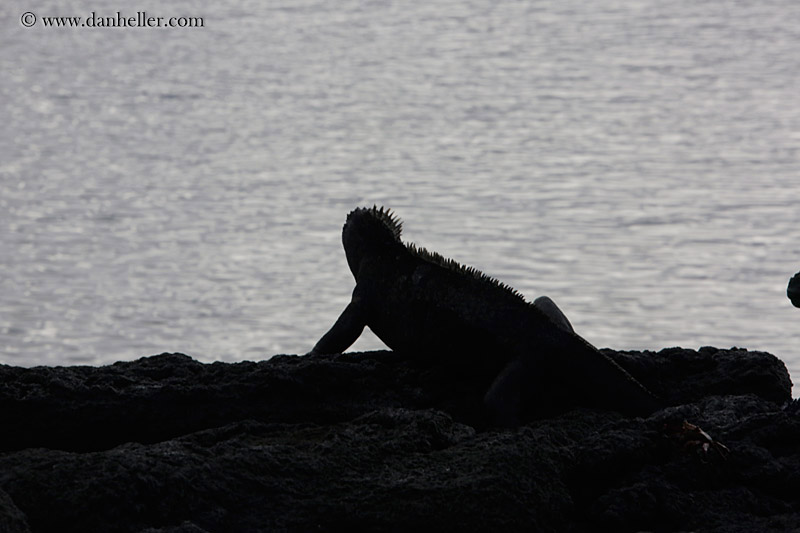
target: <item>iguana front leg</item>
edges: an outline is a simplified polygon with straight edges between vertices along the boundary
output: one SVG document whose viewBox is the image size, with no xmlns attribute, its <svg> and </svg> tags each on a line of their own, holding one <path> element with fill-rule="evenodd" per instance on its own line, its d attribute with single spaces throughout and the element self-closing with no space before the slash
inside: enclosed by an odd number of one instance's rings
<svg viewBox="0 0 800 533">
<path fill-rule="evenodd" d="M 359 298 L 354 297 L 328 332 L 319 340 L 309 354 L 330 353 L 341 353 L 355 342 L 361 334 L 366 324 L 366 317 Z"/>
</svg>

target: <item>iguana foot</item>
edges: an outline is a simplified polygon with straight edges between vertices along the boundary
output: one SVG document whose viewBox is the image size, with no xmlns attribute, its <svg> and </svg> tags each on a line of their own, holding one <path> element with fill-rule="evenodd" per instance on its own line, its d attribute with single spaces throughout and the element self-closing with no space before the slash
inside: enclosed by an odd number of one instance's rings
<svg viewBox="0 0 800 533">
<path fill-rule="evenodd" d="M 334 325 L 316 344 L 309 353 L 310 354 L 341 353 L 356 341 L 361 334 L 366 324 L 366 320 L 363 312 L 356 298 L 354 298 L 348 305 L 342 313 Z"/>
</svg>

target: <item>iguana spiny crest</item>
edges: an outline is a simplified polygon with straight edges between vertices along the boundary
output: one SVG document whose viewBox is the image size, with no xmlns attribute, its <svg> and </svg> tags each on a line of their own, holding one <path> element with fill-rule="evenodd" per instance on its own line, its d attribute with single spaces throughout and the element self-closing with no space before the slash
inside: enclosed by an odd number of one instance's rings
<svg viewBox="0 0 800 533">
<path fill-rule="evenodd" d="M 348 214 L 343 230 L 343 244 L 350 269 L 354 276 L 362 258 L 369 253 L 388 252 L 393 247 L 402 246 L 414 256 L 442 267 L 492 285 L 525 302 L 524 297 L 515 289 L 491 276 L 485 274 L 476 268 L 463 265 L 457 261 L 427 250 L 412 243 L 403 243 L 401 239 L 403 222 L 390 209 L 374 205 L 370 208 L 357 208 Z"/>
</svg>

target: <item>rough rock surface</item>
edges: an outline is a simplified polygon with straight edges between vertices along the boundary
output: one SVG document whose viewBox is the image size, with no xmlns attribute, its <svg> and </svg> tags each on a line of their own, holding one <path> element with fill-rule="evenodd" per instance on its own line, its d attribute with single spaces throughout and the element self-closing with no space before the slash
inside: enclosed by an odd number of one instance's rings
<svg viewBox="0 0 800 533">
<path fill-rule="evenodd" d="M 797 272 L 790 280 L 787 289 L 787 295 L 790 300 L 795 307 L 800 307 L 800 272 Z"/>
<path fill-rule="evenodd" d="M 454 375 L 434 367 L 424 367 L 392 352 L 305 356 L 278 356 L 260 363 L 202 364 L 180 354 L 166 354 L 103 367 L 0 368 L 0 532 L 123 532 L 174 533 L 343 530 L 406 531 L 415 528 L 444 531 L 800 531 L 800 407 L 790 397 L 791 382 L 782 361 L 767 353 L 704 348 L 697 351 L 674 348 L 657 352 L 606 352 L 671 406 L 646 418 L 625 418 L 616 413 L 584 409 L 556 412 L 510 431 L 482 427 L 472 414 L 477 401 L 467 375 Z M 670 428 L 686 419 L 700 426 L 730 450 L 711 446 L 708 451 Z"/>
</svg>

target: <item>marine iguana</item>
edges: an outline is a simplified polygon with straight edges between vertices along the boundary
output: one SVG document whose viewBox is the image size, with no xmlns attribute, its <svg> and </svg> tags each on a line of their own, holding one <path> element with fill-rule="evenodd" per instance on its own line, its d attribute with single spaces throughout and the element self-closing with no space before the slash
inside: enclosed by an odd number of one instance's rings
<svg viewBox="0 0 800 533">
<path fill-rule="evenodd" d="M 348 265 L 356 280 L 352 299 L 333 326 L 316 344 L 310 353 L 341 353 L 353 343 L 367 326 L 392 350 L 420 357 L 436 358 L 448 368 L 483 373 L 486 378 L 481 393 L 486 414 L 494 424 L 516 426 L 528 412 L 542 406 L 557 407 L 579 405 L 616 410 L 628 415 L 647 415 L 661 407 L 659 400 L 622 368 L 577 334 L 559 308 L 548 297 L 541 297 L 532 304 L 513 288 L 477 270 L 401 240 L 402 224 L 389 209 L 375 207 L 358 208 L 349 213 L 343 228 L 342 240 Z"/>
</svg>

